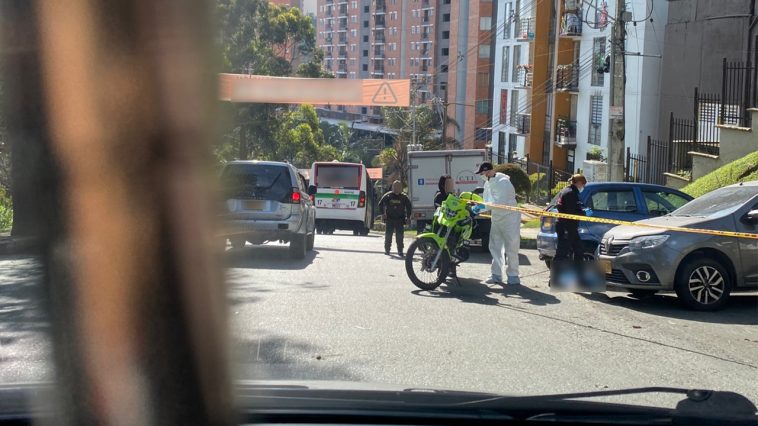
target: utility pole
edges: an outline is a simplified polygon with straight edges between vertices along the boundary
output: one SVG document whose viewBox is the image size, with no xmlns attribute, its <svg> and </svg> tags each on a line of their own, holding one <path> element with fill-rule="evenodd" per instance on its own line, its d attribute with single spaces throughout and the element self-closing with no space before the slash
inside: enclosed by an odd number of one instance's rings
<svg viewBox="0 0 758 426">
<path fill-rule="evenodd" d="M 625 60 L 625 23 L 628 17 L 625 7 L 625 0 L 617 0 L 617 18 L 613 28 L 611 71 L 612 75 L 611 86 L 612 95 L 610 113 L 611 111 L 610 129 L 608 150 L 609 176 L 609 181 L 622 181 L 624 177 L 625 120 L 625 85 L 626 81 Z"/>
</svg>

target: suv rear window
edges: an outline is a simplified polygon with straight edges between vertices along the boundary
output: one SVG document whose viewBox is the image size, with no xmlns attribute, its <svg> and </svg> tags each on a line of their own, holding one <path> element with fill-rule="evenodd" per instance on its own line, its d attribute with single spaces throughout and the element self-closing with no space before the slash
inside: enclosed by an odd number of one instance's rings
<svg viewBox="0 0 758 426">
<path fill-rule="evenodd" d="M 225 193 L 226 199 L 248 199 L 265 200 L 286 201 L 290 196 L 292 190 L 291 177 L 288 168 L 284 166 L 257 164 L 230 164 L 224 170 L 221 179 Z"/>
</svg>

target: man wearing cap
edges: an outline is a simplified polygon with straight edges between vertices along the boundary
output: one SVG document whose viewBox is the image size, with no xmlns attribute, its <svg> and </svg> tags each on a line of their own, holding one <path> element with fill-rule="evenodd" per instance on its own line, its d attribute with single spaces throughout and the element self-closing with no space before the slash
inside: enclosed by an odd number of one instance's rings
<svg viewBox="0 0 758 426">
<path fill-rule="evenodd" d="M 492 217 L 490 230 L 489 249 L 493 259 L 488 283 L 503 283 L 503 270 L 507 262 L 506 274 L 508 284 L 520 284 L 519 275 L 519 260 L 518 253 L 520 242 L 520 213 L 499 208 L 490 208 Z M 486 203 L 509 206 L 517 206 L 515 189 L 507 175 L 499 172 L 495 172 L 492 163 L 485 162 L 480 165 L 477 174 L 486 179 L 483 196 Z"/>
</svg>

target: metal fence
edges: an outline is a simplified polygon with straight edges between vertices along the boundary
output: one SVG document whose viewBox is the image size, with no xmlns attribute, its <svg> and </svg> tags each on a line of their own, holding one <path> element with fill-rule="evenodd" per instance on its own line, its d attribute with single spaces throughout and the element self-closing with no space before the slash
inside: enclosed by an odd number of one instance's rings
<svg viewBox="0 0 758 426">
<path fill-rule="evenodd" d="M 721 102 L 721 96 L 717 94 L 700 93 L 697 87 L 695 90 L 694 117 L 696 131 L 694 141 L 693 151 L 714 155 L 719 155 L 720 130 L 717 126 L 719 119 L 719 114 Z"/>
<path fill-rule="evenodd" d="M 546 164 L 530 161 L 528 154 L 525 158 L 515 159 L 513 164 L 518 164 L 527 175 L 531 175 L 537 173 L 541 175 L 540 178 L 535 180 L 528 197 L 528 202 L 539 203 L 544 203 L 552 199 L 552 191 L 559 182 L 567 182 L 572 175 L 571 172 L 559 169 L 554 167 L 551 160 Z"/>
<path fill-rule="evenodd" d="M 664 141 L 654 140 L 649 135 L 647 141 L 646 156 L 648 161 L 646 165 L 647 169 L 645 175 L 645 183 L 664 185 L 666 180 L 664 173 L 668 171 L 669 161 L 669 145 Z"/>
<path fill-rule="evenodd" d="M 647 177 L 647 160 L 644 155 L 631 153 L 631 148 L 627 147 L 626 156 L 625 172 L 624 181 L 627 182 L 645 182 Z"/>
<path fill-rule="evenodd" d="M 757 105 L 755 90 L 756 78 L 755 67 L 750 61 L 744 62 L 728 62 L 725 57 L 723 61 L 722 80 L 722 89 L 720 107 L 720 124 L 733 125 L 744 127 L 750 127 L 751 123 L 751 116 L 748 109 Z"/>
<path fill-rule="evenodd" d="M 689 153 L 693 150 L 695 143 L 697 126 L 693 120 L 681 119 L 675 118 L 672 112 L 670 116 L 669 155 L 670 162 L 668 172 L 684 175 L 691 171 L 692 167 L 692 159 Z"/>
</svg>

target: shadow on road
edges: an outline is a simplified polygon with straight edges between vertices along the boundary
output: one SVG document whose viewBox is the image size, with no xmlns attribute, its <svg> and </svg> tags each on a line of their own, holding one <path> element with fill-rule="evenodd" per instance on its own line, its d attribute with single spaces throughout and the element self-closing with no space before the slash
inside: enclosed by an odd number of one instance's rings
<svg viewBox="0 0 758 426">
<path fill-rule="evenodd" d="M 274 335 L 266 335 L 262 332 L 262 337 L 258 339 L 240 339 L 233 342 L 232 362 L 236 372 L 235 376 L 244 380 L 324 380 L 363 381 L 361 378 L 344 368 L 345 362 L 344 354 L 338 353 L 329 348 L 301 340 Z"/>
<path fill-rule="evenodd" d="M 290 258 L 288 246 L 282 245 L 270 245 L 252 246 L 248 245 L 243 248 L 227 250 L 225 253 L 224 266 L 228 268 L 242 268 L 263 269 L 286 270 L 298 270 L 307 268 L 314 260 L 319 252 L 314 250 L 307 252 L 305 258 L 301 259 L 294 259 Z"/>
<path fill-rule="evenodd" d="M 488 251 L 485 253 L 477 252 L 473 250 L 467 263 L 482 264 L 492 264 L 492 258 Z M 532 264 L 528 257 L 526 255 L 519 253 L 519 265 L 526 266 L 531 266 Z"/>
<path fill-rule="evenodd" d="M 415 295 L 424 297 L 441 298 L 454 298 L 466 303 L 474 303 L 486 305 L 499 305 L 503 301 L 496 295 L 502 295 L 509 301 L 514 301 L 514 299 L 520 299 L 524 303 L 537 306 L 542 306 L 560 303 L 559 299 L 550 294 L 537 291 L 522 285 L 508 285 L 504 286 L 498 285 L 488 285 L 478 280 L 466 278 L 460 278 L 460 286 L 450 279 L 436 290 L 428 292 L 420 290 L 411 291 Z"/>
<path fill-rule="evenodd" d="M 42 291 L 42 266 L 31 258 L 24 256 L 3 256 L 0 260 L 5 261 L 0 268 L 0 343 L 8 343 L 15 338 L 6 333 L 33 332 L 41 332 L 48 328 L 49 322 L 42 303 L 44 295 Z"/>
<path fill-rule="evenodd" d="M 328 238 L 331 236 L 353 237 L 362 239 L 367 238 L 384 238 L 384 233 L 378 234 L 373 232 L 368 234 L 364 236 L 356 235 L 349 231 L 340 232 L 336 230 L 334 234 L 316 234 L 316 240 L 318 243 L 319 238 Z"/>
<path fill-rule="evenodd" d="M 733 294 L 728 305 L 722 310 L 714 312 L 701 312 L 688 310 L 681 305 L 675 295 L 657 295 L 641 299 L 637 299 L 624 296 L 622 292 L 610 292 L 605 294 L 601 293 L 581 294 L 585 299 L 621 307 L 647 314 L 677 319 L 707 323 L 747 325 L 758 325 L 758 295 L 752 294 Z"/>
</svg>

